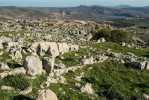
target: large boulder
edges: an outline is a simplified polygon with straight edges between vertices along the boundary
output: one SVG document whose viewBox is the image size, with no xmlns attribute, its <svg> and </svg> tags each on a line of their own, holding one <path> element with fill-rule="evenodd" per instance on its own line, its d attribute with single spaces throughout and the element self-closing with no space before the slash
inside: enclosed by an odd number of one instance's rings
<svg viewBox="0 0 149 100">
<path fill-rule="evenodd" d="M 31 50 L 33 52 L 38 53 L 38 55 L 43 56 L 45 54 L 50 54 L 55 57 L 58 56 L 62 53 L 70 51 L 78 50 L 79 48 L 79 46 L 77 45 L 71 45 L 73 44 L 68 45 L 67 43 L 62 43 L 48 42 L 36 42 L 30 46 L 30 50 L 27 50 L 30 51 Z"/>
<path fill-rule="evenodd" d="M 43 55 L 47 52 L 50 46 L 50 43 L 48 42 L 41 42 L 39 45 L 38 54 L 42 56 Z"/>
<path fill-rule="evenodd" d="M 57 44 L 58 46 L 59 52 L 68 52 L 69 51 L 69 47 L 67 43 L 59 43 Z"/>
<path fill-rule="evenodd" d="M 149 69 L 149 61 L 144 61 L 142 62 L 132 62 L 129 64 L 133 67 L 141 69 Z"/>
<path fill-rule="evenodd" d="M 35 100 L 58 100 L 58 99 L 55 93 L 49 89 L 45 90 L 41 90 L 39 93 L 39 94 Z"/>
<path fill-rule="evenodd" d="M 83 93 L 94 94 L 94 90 L 92 89 L 92 85 L 89 83 L 86 84 L 86 85 L 81 88 L 81 93 Z"/>
<path fill-rule="evenodd" d="M 27 56 L 29 57 L 26 57 L 23 63 L 23 67 L 24 67 L 28 74 L 33 75 L 41 74 L 42 72 L 42 61 L 40 61 L 40 59 L 36 57 L 32 56 Z"/>
<path fill-rule="evenodd" d="M 51 73 L 54 67 L 55 58 L 52 56 L 50 57 L 44 57 L 42 61 L 43 67 L 48 73 Z"/>
<path fill-rule="evenodd" d="M 60 55 L 59 48 L 58 50 L 58 45 L 54 42 L 50 42 L 49 44 L 50 46 L 48 52 L 48 54 L 50 54 L 55 57 Z"/>
<path fill-rule="evenodd" d="M 145 69 L 146 65 L 146 62 L 139 62 L 137 66 L 139 69 Z"/>
</svg>

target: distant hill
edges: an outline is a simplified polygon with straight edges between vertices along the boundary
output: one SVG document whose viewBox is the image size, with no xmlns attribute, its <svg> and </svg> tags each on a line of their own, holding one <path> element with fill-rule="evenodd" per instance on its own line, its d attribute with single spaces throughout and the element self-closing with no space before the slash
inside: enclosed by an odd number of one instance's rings
<svg viewBox="0 0 149 100">
<path fill-rule="evenodd" d="M 112 17 L 110 18 L 115 18 L 132 17 L 149 17 L 149 7 L 131 7 L 128 5 L 122 5 L 115 7 L 105 7 L 98 5 L 89 6 L 81 5 L 83 6 L 73 7 L 61 8 L 43 7 L 0 7 L 0 19 L 3 20 L 8 19 L 21 18 L 25 19 L 23 18 L 45 18 L 68 19 L 85 20 L 98 20 L 109 19 L 111 15 Z M 116 17 L 113 17 L 114 16 Z"/>
<path fill-rule="evenodd" d="M 118 5 L 114 7 L 123 8 L 129 8 L 134 6 L 126 5 Z"/>
</svg>

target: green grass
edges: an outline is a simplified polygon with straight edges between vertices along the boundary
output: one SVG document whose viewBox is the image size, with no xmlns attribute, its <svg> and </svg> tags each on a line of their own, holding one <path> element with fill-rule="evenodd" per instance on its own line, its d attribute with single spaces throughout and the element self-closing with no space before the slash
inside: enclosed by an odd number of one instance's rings
<svg viewBox="0 0 149 100">
<path fill-rule="evenodd" d="M 14 94 L 11 92 L 4 91 L 0 89 L 0 100 L 13 100 Z"/>
<path fill-rule="evenodd" d="M 24 76 L 26 75 L 20 74 L 16 75 L 9 75 L 3 79 L 3 83 L 4 85 L 12 87 L 17 90 L 17 89 L 22 90 L 24 90 L 30 86 L 30 81 Z"/>
<path fill-rule="evenodd" d="M 135 49 L 137 48 L 131 47 L 124 47 L 118 44 L 112 43 L 106 43 L 108 42 L 102 43 L 96 43 L 94 44 L 90 42 L 87 43 L 82 46 L 84 46 L 88 45 L 90 46 L 84 49 L 80 49 L 77 51 L 72 51 L 68 52 L 63 55 L 64 57 L 64 59 L 62 61 L 66 66 L 67 67 L 75 66 L 81 63 L 80 62 L 81 57 L 90 55 L 91 56 L 96 56 L 101 54 L 105 54 L 105 50 L 109 49 L 113 49 L 110 51 L 118 53 L 127 54 L 128 52 L 132 53 L 137 56 L 140 57 L 145 57 L 149 58 L 149 49 L 141 48 Z M 56 58 L 56 61 L 57 63 L 61 60 L 58 58 Z M 79 56 L 75 56 L 76 53 Z M 94 49 L 96 50 L 93 50 Z"/>
<path fill-rule="evenodd" d="M 92 100 L 90 99 L 89 98 L 88 94 L 84 93 L 80 93 L 80 89 L 76 87 L 75 86 L 70 84 L 65 84 L 67 85 L 58 83 L 56 84 L 50 84 L 49 90 L 50 89 L 55 92 L 58 97 L 59 100 Z M 63 90 L 58 90 L 61 88 Z M 65 94 L 62 92 L 65 91 Z"/>
<path fill-rule="evenodd" d="M 137 19 L 123 20 L 119 19 L 121 20 L 115 20 L 114 23 L 110 24 L 113 26 L 118 27 L 125 27 L 136 26 L 140 27 L 141 26 L 148 27 L 149 26 L 149 22 L 148 18 L 144 18 L 146 19 Z"/>
<path fill-rule="evenodd" d="M 20 31 L 18 32 L 0 32 L 0 36 L 3 36 L 10 37 L 9 34 L 12 34 L 13 36 L 18 34 L 19 32 L 21 36 L 22 35 L 25 33 L 29 33 L 26 31 Z"/>
<path fill-rule="evenodd" d="M 122 64 L 119 64 L 114 62 L 108 61 L 104 61 L 106 62 L 102 63 L 91 65 L 88 66 L 83 69 L 85 73 L 85 77 L 83 79 L 84 82 L 88 82 L 92 84 L 94 89 L 98 95 L 98 98 L 102 97 L 102 96 L 107 98 L 110 99 L 126 100 L 130 100 L 134 99 L 135 100 L 140 98 L 140 100 L 144 99 L 143 98 L 142 94 L 144 93 L 148 94 L 149 92 L 149 74 L 147 70 L 140 70 L 132 68 L 127 66 L 127 67 Z M 88 71 L 88 67 L 92 67 L 92 69 Z"/>
<path fill-rule="evenodd" d="M 147 57 L 149 58 L 149 49 L 139 48 L 137 49 L 133 47 L 124 47 L 117 44 L 111 43 L 98 43 L 100 44 L 96 44 L 92 46 L 96 48 L 100 46 L 102 46 L 100 48 L 104 50 L 108 49 L 112 49 L 112 53 L 113 52 L 121 53 L 120 52 L 123 54 L 127 54 L 129 52 L 135 54 L 137 56 L 142 57 L 140 56 Z"/>
<path fill-rule="evenodd" d="M 41 84 L 46 81 L 48 75 L 43 73 L 41 75 L 37 75 L 36 79 L 31 80 L 31 85 L 36 88 L 40 88 L 40 84 Z"/>
</svg>

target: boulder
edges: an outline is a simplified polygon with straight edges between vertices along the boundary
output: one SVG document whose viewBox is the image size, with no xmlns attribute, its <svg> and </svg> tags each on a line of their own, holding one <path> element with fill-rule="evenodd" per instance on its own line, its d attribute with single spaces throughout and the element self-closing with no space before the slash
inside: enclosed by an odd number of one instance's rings
<svg viewBox="0 0 149 100">
<path fill-rule="evenodd" d="M 94 90 L 92 89 L 92 85 L 89 83 L 86 84 L 86 85 L 81 88 L 81 93 L 83 93 L 94 94 Z"/>
<path fill-rule="evenodd" d="M 137 68 L 141 69 L 145 69 L 146 63 L 147 62 L 139 62 L 137 66 Z"/>
<path fill-rule="evenodd" d="M 48 73 L 51 73 L 54 67 L 55 59 L 55 58 L 51 56 L 52 57 L 44 57 L 42 61 L 43 67 Z"/>
<path fill-rule="evenodd" d="M 147 100 L 149 100 L 149 95 L 145 94 L 143 94 L 144 98 Z"/>
<path fill-rule="evenodd" d="M 8 74 L 10 75 L 21 74 L 25 74 L 26 72 L 26 70 L 22 67 L 13 69 L 11 71 L 10 70 Z"/>
<path fill-rule="evenodd" d="M 38 55 L 42 56 L 46 54 L 50 54 L 55 57 L 60 55 L 62 53 L 70 51 L 78 50 L 79 48 L 79 46 L 77 45 L 69 45 L 66 43 L 62 43 L 48 42 L 35 42 L 35 43 L 31 45 L 29 50 L 27 51 L 31 53 L 31 52 L 38 53 Z"/>
<path fill-rule="evenodd" d="M 16 68 L 9 71 L 5 71 L 1 73 L 0 74 L 0 78 L 2 78 L 2 79 L 8 76 L 9 75 L 24 74 L 26 73 L 26 70 L 22 67 L 20 68 Z"/>
<path fill-rule="evenodd" d="M 5 71 L 1 73 L 0 74 L 0 78 L 2 78 L 2 79 L 9 75 L 9 71 Z"/>
<path fill-rule="evenodd" d="M 76 52 L 79 48 L 79 46 L 77 45 L 69 45 L 70 49 L 70 51 L 75 51 L 76 49 Z"/>
<path fill-rule="evenodd" d="M 58 45 L 59 52 L 62 52 L 60 53 L 64 52 L 68 52 L 69 51 L 69 47 L 67 43 L 60 43 L 56 44 Z"/>
<path fill-rule="evenodd" d="M 34 100 L 58 100 L 58 99 L 55 93 L 49 89 L 45 90 L 43 90 L 39 91 L 39 93 L 36 99 Z"/>
<path fill-rule="evenodd" d="M 14 88 L 7 86 L 2 86 L 1 89 L 3 90 L 10 91 L 14 89 Z"/>
<path fill-rule="evenodd" d="M 14 55 L 16 59 L 22 59 L 22 55 L 19 51 L 15 51 Z"/>
<path fill-rule="evenodd" d="M 141 62 L 131 62 L 130 65 L 131 66 L 135 68 L 144 69 L 149 69 L 149 61 L 145 61 Z"/>
<path fill-rule="evenodd" d="M 0 64 L 0 69 L 5 70 L 6 70 L 10 69 L 8 65 L 3 63 Z"/>
<path fill-rule="evenodd" d="M 29 57 L 26 57 L 23 63 L 23 66 L 27 72 L 29 74 L 34 76 L 35 75 L 43 73 L 42 72 L 42 63 L 38 57 L 31 56 L 27 56 Z"/>
<path fill-rule="evenodd" d="M 121 43 L 122 46 L 126 46 L 126 43 L 124 42 Z"/>
<path fill-rule="evenodd" d="M 17 47 L 19 45 L 18 42 L 9 42 L 5 45 L 7 45 L 7 47 Z"/>
<path fill-rule="evenodd" d="M 106 42 L 105 38 L 99 38 L 97 41 L 97 43 L 99 43 Z"/>
<path fill-rule="evenodd" d="M 48 42 L 42 42 L 38 44 L 40 45 L 39 46 L 38 51 L 39 49 L 38 54 L 42 56 L 48 51 L 48 50 L 50 46 L 50 43 Z"/>
<path fill-rule="evenodd" d="M 60 52 L 59 52 L 57 44 L 54 42 L 50 42 L 49 46 L 50 45 L 48 52 L 47 50 L 48 54 L 50 54 L 55 57 L 60 55 Z"/>
<path fill-rule="evenodd" d="M 81 58 L 81 62 L 85 65 L 92 64 L 94 63 L 92 55 L 91 57 L 84 57 L 82 60 Z"/>
<path fill-rule="evenodd" d="M 30 93 L 31 91 L 32 93 L 32 87 L 31 86 L 26 89 L 22 91 L 20 91 L 20 94 L 25 95 Z"/>
</svg>

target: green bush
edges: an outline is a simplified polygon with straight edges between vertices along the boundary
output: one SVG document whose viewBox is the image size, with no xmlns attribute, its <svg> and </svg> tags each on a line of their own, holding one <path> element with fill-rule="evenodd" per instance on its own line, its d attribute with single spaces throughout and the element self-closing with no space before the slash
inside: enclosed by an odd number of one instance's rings
<svg viewBox="0 0 149 100">
<path fill-rule="evenodd" d="M 103 28 L 105 29 L 102 29 L 94 33 L 94 35 L 93 39 L 98 40 L 100 38 L 105 37 L 107 41 L 110 41 L 111 35 L 111 31 L 109 29 Z"/>
<path fill-rule="evenodd" d="M 103 37 L 108 41 L 117 43 L 126 42 L 126 43 L 129 42 L 129 33 L 126 31 L 119 29 L 110 30 L 105 28 L 103 29 L 102 29 L 98 31 L 93 34 L 93 39 L 98 40 L 98 39 Z"/>
<path fill-rule="evenodd" d="M 9 86 L 10 86 L 16 89 L 23 90 L 30 86 L 30 83 L 28 79 L 22 74 L 17 74 L 19 75 L 10 75 L 5 78 L 4 79 L 3 81 L 4 85 Z"/>
<path fill-rule="evenodd" d="M 116 43 L 127 42 L 125 43 L 129 42 L 129 33 L 123 30 L 117 29 L 116 30 L 112 30 L 111 33 L 111 41 Z"/>
</svg>

